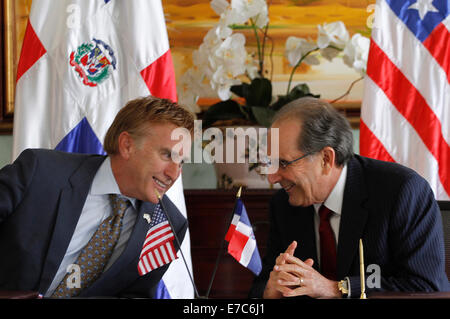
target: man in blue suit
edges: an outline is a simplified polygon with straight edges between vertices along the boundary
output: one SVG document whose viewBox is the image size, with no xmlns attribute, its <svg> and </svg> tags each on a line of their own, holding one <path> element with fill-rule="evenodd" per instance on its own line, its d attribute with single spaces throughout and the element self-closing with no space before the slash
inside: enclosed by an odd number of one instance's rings
<svg viewBox="0 0 450 319">
<path fill-rule="evenodd" d="M 279 169 L 268 177 L 271 183 L 279 183 L 283 189 L 275 194 L 270 203 L 270 228 L 267 251 L 261 273 L 255 280 L 250 293 L 250 297 L 276 298 L 298 296 L 320 298 L 359 297 L 361 293 L 360 281 L 359 240 L 363 241 L 365 266 L 372 265 L 373 276 L 379 276 L 365 286 L 368 293 L 375 291 L 441 291 L 449 289 L 445 268 L 443 236 L 440 212 L 428 183 L 412 170 L 397 164 L 378 161 L 353 154 L 353 141 L 351 129 L 346 119 L 327 103 L 313 98 L 301 98 L 280 109 L 271 128 L 279 130 L 279 159 Z M 277 145 L 270 145 L 269 150 Z"/>
<path fill-rule="evenodd" d="M 130 297 L 153 297 L 157 286 L 168 267 L 169 263 L 142 275 L 138 271 L 138 261 L 158 200 L 156 191 L 163 195 L 181 174 L 181 163 L 172 159 L 172 147 L 180 141 L 171 139 L 172 130 L 185 127 L 189 133 L 193 131 L 193 116 L 178 105 L 166 100 L 149 97 L 144 97 L 129 102 L 117 115 L 106 135 L 104 147 L 109 156 L 64 153 L 52 150 L 32 149 L 25 150 L 14 163 L 0 170 L 0 290 L 35 291 L 46 297 L 91 297 L 95 296 Z M 75 264 L 102 223 L 113 214 L 113 204 L 110 200 L 112 193 L 123 198 L 128 204 L 122 212 L 118 238 L 95 280 L 82 287 L 81 291 L 71 293 L 69 283 L 65 286 L 70 266 Z M 167 196 L 163 196 L 163 202 L 175 231 L 182 242 L 187 229 L 187 221 Z M 58 294 L 62 287 L 68 291 L 68 295 Z M 175 241 L 175 250 L 179 249 Z"/>
</svg>

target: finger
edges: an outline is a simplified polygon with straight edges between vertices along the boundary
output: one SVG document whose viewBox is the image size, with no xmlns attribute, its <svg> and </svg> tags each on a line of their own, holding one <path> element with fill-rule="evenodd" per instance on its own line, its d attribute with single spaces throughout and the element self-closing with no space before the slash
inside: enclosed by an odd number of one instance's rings
<svg viewBox="0 0 450 319">
<path fill-rule="evenodd" d="M 300 259 L 294 256 L 287 255 L 289 256 L 285 256 L 286 262 L 287 263 L 295 264 L 303 268 L 305 268 L 310 269 L 312 265 L 310 261 L 312 261 L 312 259 L 307 259 L 310 260 L 307 264 L 307 262 L 304 262 Z"/>
<path fill-rule="evenodd" d="M 301 277 L 305 277 L 309 271 L 309 270 L 296 264 L 290 263 L 285 263 L 287 264 L 280 265 L 276 265 L 274 268 L 275 271 L 281 272 L 285 272 L 293 274 L 294 276 Z"/>
<path fill-rule="evenodd" d="M 297 246 L 297 242 L 295 241 L 293 241 L 288 247 L 285 252 L 286 253 L 290 255 L 293 255 Z"/>
<path fill-rule="evenodd" d="M 278 286 L 277 289 L 280 293 L 281 292 L 284 297 L 291 297 L 305 295 L 307 294 L 308 290 L 306 287 L 301 287 L 303 286 L 298 287 Z"/>
<path fill-rule="evenodd" d="M 279 281 L 283 281 L 292 282 L 297 285 L 300 283 L 300 278 L 291 274 L 292 273 L 283 272 L 279 272 L 277 277 Z"/>
<path fill-rule="evenodd" d="M 310 290 L 306 287 L 304 286 L 300 286 L 298 287 L 292 288 L 284 287 L 280 287 L 280 290 L 279 290 L 283 295 L 285 297 L 292 297 L 299 296 L 308 295 L 309 291 Z"/>
<path fill-rule="evenodd" d="M 281 265 L 286 263 L 286 259 L 289 255 L 285 253 L 281 253 L 277 258 L 276 261 L 276 265 Z"/>
<path fill-rule="evenodd" d="M 306 260 L 305 259 L 304 263 L 311 267 L 313 266 L 314 262 L 314 260 L 310 258 Z"/>
</svg>

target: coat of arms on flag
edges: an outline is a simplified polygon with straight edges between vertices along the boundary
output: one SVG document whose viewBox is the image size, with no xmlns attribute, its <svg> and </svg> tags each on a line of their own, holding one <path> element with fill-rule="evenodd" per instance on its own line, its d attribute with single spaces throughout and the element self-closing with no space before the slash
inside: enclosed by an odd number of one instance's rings
<svg viewBox="0 0 450 319">
<path fill-rule="evenodd" d="M 142 276 L 161 266 L 165 265 L 178 258 L 176 252 L 173 242 L 174 240 L 174 235 L 170 226 L 170 225 L 163 212 L 159 203 L 156 207 L 150 222 L 150 227 L 147 233 L 141 252 L 138 265 L 138 273 Z"/>
<path fill-rule="evenodd" d="M 93 38 L 93 40 L 89 43 L 84 43 L 79 46 L 76 51 L 71 52 L 70 57 L 70 64 L 78 74 L 82 80 L 84 85 L 94 87 L 106 79 L 109 75 L 111 71 L 110 67 L 116 70 L 116 60 L 113 49 L 107 44 L 101 40 Z"/>
<path fill-rule="evenodd" d="M 237 198 L 235 206 L 233 218 L 225 238 L 225 240 L 229 242 L 228 251 L 240 264 L 252 271 L 255 275 L 259 275 L 262 269 L 262 265 L 256 241 L 251 224 L 248 217 L 247 212 L 240 198 Z"/>
</svg>

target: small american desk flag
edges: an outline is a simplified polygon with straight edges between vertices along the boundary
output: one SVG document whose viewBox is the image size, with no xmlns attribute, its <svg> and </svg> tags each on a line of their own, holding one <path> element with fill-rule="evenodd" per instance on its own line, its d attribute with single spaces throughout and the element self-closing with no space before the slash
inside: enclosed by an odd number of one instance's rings
<svg viewBox="0 0 450 319">
<path fill-rule="evenodd" d="M 157 268 L 170 263 L 172 261 L 178 258 L 176 252 L 173 242 L 174 238 L 174 235 L 170 226 L 159 204 L 155 208 L 152 218 L 149 231 L 147 233 L 140 256 L 138 266 L 138 273 L 142 276 Z"/>
</svg>

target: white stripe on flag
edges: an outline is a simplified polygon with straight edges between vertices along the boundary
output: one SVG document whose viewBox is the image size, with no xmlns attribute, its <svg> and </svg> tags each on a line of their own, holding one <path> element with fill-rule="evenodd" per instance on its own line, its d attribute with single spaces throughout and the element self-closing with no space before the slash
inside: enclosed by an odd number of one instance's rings
<svg viewBox="0 0 450 319">
<path fill-rule="evenodd" d="M 172 260 L 176 259 L 175 252 L 173 251 L 172 244 L 169 242 L 166 243 L 167 250 L 170 256 L 171 261 Z"/>
<path fill-rule="evenodd" d="M 160 253 L 158 250 L 159 249 L 155 249 L 153 252 L 157 262 L 158 266 L 159 267 L 163 265 L 163 262 L 161 258 Z"/>
<path fill-rule="evenodd" d="M 164 264 L 166 264 L 170 262 L 165 246 L 163 245 L 164 246 L 160 246 L 159 249 L 162 255 L 164 262 Z"/>
<path fill-rule="evenodd" d="M 243 234 L 247 236 L 247 237 L 251 237 L 253 233 L 253 228 L 241 222 L 239 222 L 236 227 L 236 231 L 238 231 Z"/>
<path fill-rule="evenodd" d="M 380 27 L 374 28 L 372 34 L 372 39 L 384 52 L 394 64 L 397 67 L 422 95 L 431 109 L 436 115 L 440 119 L 441 123 L 450 123 L 450 94 L 442 94 L 442 92 L 450 92 L 450 85 L 447 79 L 447 75 L 431 54 L 389 7 L 385 1 L 379 1 L 380 7 L 375 11 L 380 13 L 374 19 L 380 19 Z M 450 127 L 442 125 L 442 134 L 447 143 L 450 145 Z M 413 52 L 413 54 L 405 54 L 405 52 Z M 395 42 L 390 40 L 395 38 Z"/>
<path fill-rule="evenodd" d="M 367 76 L 365 79 L 365 94 L 371 94 L 371 101 L 364 100 L 361 112 L 361 117 L 364 122 L 372 132 L 384 146 L 393 159 L 398 163 L 408 166 L 421 174 L 429 183 L 437 198 L 448 198 L 439 177 L 436 173 L 438 170 L 438 164 L 435 158 L 429 151 L 416 131 L 406 119 L 402 116 L 380 88 Z M 392 139 L 393 135 L 404 142 L 398 144 L 398 140 Z M 377 107 L 365 107 L 364 103 L 369 103 Z"/>
<path fill-rule="evenodd" d="M 246 245 L 245 245 L 241 255 L 240 263 L 244 266 L 247 267 L 252 257 L 254 251 L 256 247 L 256 241 L 252 238 L 250 237 L 247 241 Z"/>
<path fill-rule="evenodd" d="M 152 268 L 149 270 L 152 270 L 158 268 L 158 265 L 156 259 L 155 261 L 155 256 L 153 252 L 150 252 L 147 256 L 149 257 Z"/>
<path fill-rule="evenodd" d="M 170 233 L 164 236 L 153 242 L 148 245 L 142 250 L 141 255 L 146 253 L 149 250 L 153 248 L 159 244 L 169 239 L 174 237 L 173 232 L 170 231 Z"/>
</svg>

